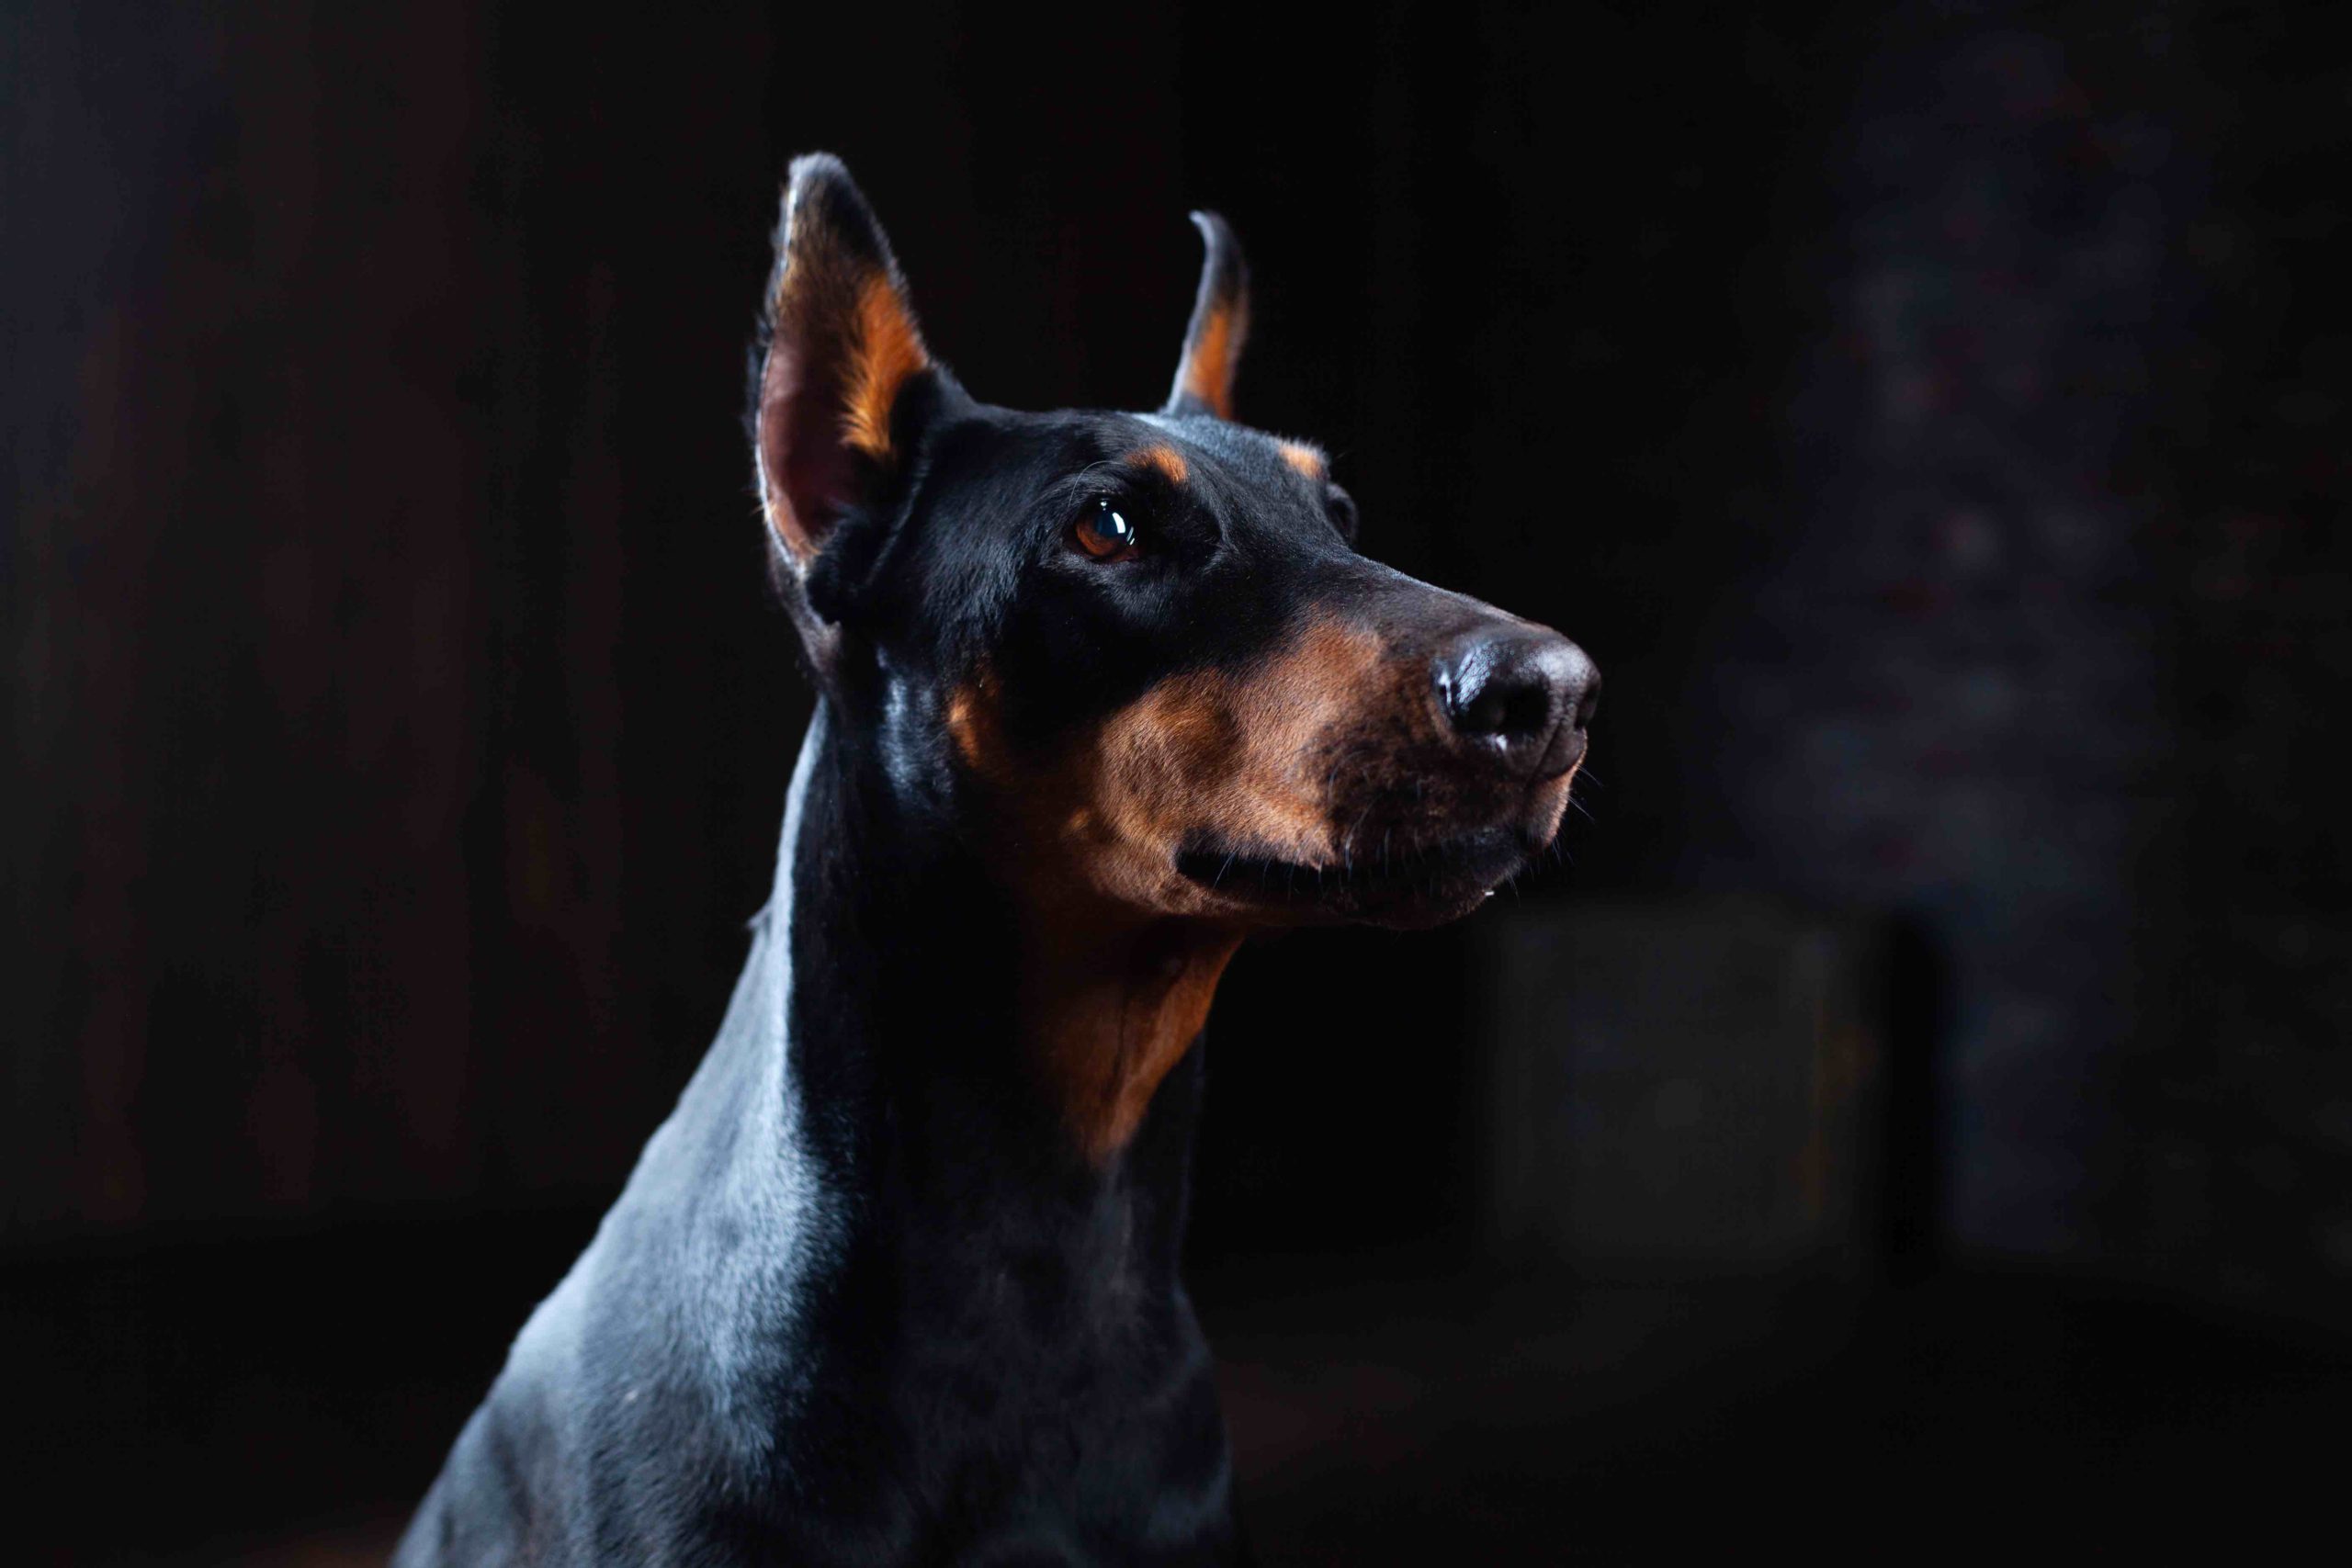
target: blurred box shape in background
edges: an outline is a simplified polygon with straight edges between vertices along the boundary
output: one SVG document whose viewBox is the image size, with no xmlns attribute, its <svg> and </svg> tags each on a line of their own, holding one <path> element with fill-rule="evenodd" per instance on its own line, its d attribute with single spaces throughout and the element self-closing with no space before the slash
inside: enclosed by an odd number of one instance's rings
<svg viewBox="0 0 2352 1568">
<path fill-rule="evenodd" d="M 1731 896 L 1531 906 L 1496 911 L 1479 932 L 1486 1007 L 1480 1113 L 1487 1153 L 1486 1222 L 1498 1252 L 1523 1261 L 1563 1264 L 1593 1280 L 1689 1279 L 1803 1269 L 1849 1275 L 1873 1267 L 1879 1207 L 1878 1088 L 1885 1055 L 1885 931 L 1873 920 L 1827 916 L 1762 897 Z"/>
</svg>

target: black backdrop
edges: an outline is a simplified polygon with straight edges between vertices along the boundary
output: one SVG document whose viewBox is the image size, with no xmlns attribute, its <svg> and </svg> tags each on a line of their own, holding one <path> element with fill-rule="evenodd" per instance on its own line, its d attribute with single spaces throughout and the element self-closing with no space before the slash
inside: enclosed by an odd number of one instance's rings
<svg viewBox="0 0 2352 1568">
<path fill-rule="evenodd" d="M 1165 389 L 1198 260 L 1185 209 L 1213 204 L 1235 220 L 1258 279 L 1244 417 L 1329 446 L 1385 559 L 1567 629 L 1607 671 L 1590 812 L 1528 895 L 1753 886 L 1908 910 L 1989 1010 L 1931 1078 L 1946 1168 L 1912 1230 L 2335 1317 L 2352 1266 L 2347 857 L 2326 761 L 2352 648 L 2345 618 L 2346 78 L 2301 12 L 2091 6 L 1859 7 L 1772 23 L 1640 9 L 1374 6 L 1343 20 L 1216 5 L 1030 17 L 991 7 L 800 8 L 716 4 L 619 18 L 549 9 L 39 6 L 11 15 L 0 70 L 9 438 L 6 1114 L 0 1127 L 0 1246 L 27 1269 L 205 1250 L 398 1223 L 488 1247 L 471 1216 L 524 1209 L 593 1214 L 712 1031 L 770 874 L 783 790 L 808 702 L 763 581 L 740 416 L 745 347 L 785 161 L 815 146 L 844 155 L 891 230 L 933 344 L 978 395 L 1014 405 L 1153 404 Z M 1208 1263 L 1455 1236 L 1466 1207 L 1465 938 L 1298 935 L 1247 955 L 1219 1003 L 1196 1243 Z M 1997 753 L 1982 837 L 2058 846 L 2041 858 L 1910 861 L 1919 835 L 1825 840 L 1822 802 L 1854 799 L 1934 839 L 1973 759 Z M 1882 438 L 1897 404 L 1993 444 L 1961 459 Z M 2033 723 L 1988 740 L 1941 705 L 1992 690 Z M 1932 304 L 1888 328 L 1886 277 Z M 2003 1057 L 2003 1029 L 2057 1045 Z M 1854 694 L 1873 671 L 1916 698 Z M 1982 569 L 1981 517 L 2008 550 Z"/>
</svg>

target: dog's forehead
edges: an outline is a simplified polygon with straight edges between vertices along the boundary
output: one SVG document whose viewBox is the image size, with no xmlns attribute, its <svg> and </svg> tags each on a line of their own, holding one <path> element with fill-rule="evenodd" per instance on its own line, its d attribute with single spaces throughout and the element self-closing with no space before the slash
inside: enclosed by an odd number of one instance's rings
<svg viewBox="0 0 2352 1568">
<path fill-rule="evenodd" d="M 1272 481 L 1288 489 L 1301 478 L 1319 486 L 1328 477 L 1328 462 L 1321 449 L 1311 443 L 1278 436 L 1248 426 L 1212 418 L 1150 413 L 1131 417 L 1153 436 L 1173 440 L 1190 451 L 1209 458 L 1234 477 L 1246 480 Z"/>
<path fill-rule="evenodd" d="M 1125 466 L 1153 469 L 1171 484 L 1211 500 L 1317 502 L 1328 478 L 1327 461 L 1318 446 L 1217 419 L 1097 410 L 1066 410 L 1037 413 L 990 408 L 964 443 L 960 468 L 1001 485 L 1044 487 L 1098 468 Z"/>
</svg>

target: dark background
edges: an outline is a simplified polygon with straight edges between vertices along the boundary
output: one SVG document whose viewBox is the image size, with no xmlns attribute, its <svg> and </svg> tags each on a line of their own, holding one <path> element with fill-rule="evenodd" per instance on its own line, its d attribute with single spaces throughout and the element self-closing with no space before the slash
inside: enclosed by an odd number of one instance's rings
<svg viewBox="0 0 2352 1568">
<path fill-rule="evenodd" d="M 1997 1522 L 2024 1495 L 2102 1535 L 2218 1511 L 2273 1522 L 2345 1457 L 2332 1423 L 2352 1384 L 2352 863 L 2332 760 L 2352 651 L 2344 504 L 2352 418 L 2351 74 L 2314 11 L 2209 5 L 1850 6 L 1798 20 L 1586 7 L 1131 7 L 1031 20 L 994 7 L 675 7 L 614 21 L 575 8 L 19 6 L 0 27 L 0 283 L 5 283 L 7 1020 L 0 1053 L 0 1362 L 13 1515 L 41 1553 L 328 1561 L 380 1551 L 527 1310 L 581 1244 L 713 1032 L 762 898 L 808 696 L 764 582 L 740 417 L 744 356 L 785 161 L 816 146 L 843 154 L 890 229 L 934 349 L 992 401 L 1149 407 L 1165 393 L 1199 258 L 1187 208 L 1227 213 L 1257 277 L 1242 416 L 1329 446 L 1375 556 L 1568 630 L 1608 675 L 1586 807 L 1527 905 L 1759 895 L 1894 933 L 1872 982 L 1885 1069 L 1860 1241 L 1838 1264 L 1607 1280 L 1501 1256 L 1480 1238 L 1480 921 L 1434 935 L 1304 934 L 1244 955 L 1216 1012 L 1193 1247 L 1254 1518 L 1277 1561 L 1550 1561 L 1577 1546 L 1654 1557 L 1699 1534 L 1872 1540 Z"/>
</svg>

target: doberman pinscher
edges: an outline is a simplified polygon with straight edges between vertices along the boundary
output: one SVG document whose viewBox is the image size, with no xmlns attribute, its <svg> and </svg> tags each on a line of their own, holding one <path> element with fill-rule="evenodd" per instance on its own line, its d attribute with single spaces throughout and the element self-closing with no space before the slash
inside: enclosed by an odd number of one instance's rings
<svg viewBox="0 0 2352 1568">
<path fill-rule="evenodd" d="M 1196 214 L 1208 255 L 1170 399 L 1158 413 L 1016 412 L 976 401 L 928 352 L 884 234 L 842 164 L 820 154 L 792 165 L 756 363 L 751 422 L 769 558 L 820 697 L 789 788 L 774 891 L 716 1042 L 581 1259 L 528 1322 L 405 1536 L 396 1563 L 1196 1563 L 1244 1558 L 1210 1358 L 1177 1271 L 1206 1012 L 1227 962 L 1252 931 L 1318 921 L 1426 927 L 1471 910 L 1554 838 L 1583 753 L 1597 678 L 1585 654 L 1557 634 L 1374 563 L 1354 551 L 1355 511 L 1316 448 L 1232 423 L 1230 392 L 1249 317 L 1243 262 L 1225 223 Z"/>
</svg>

